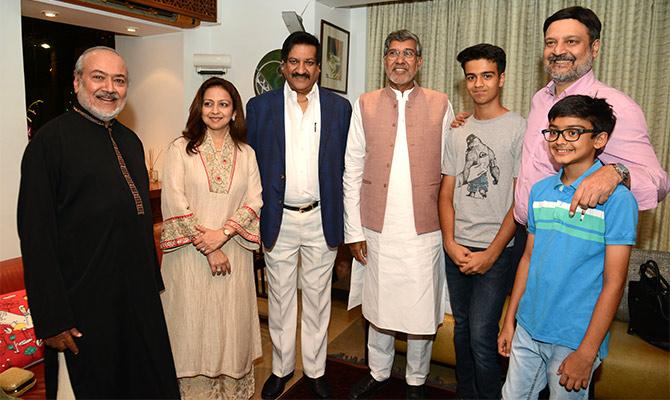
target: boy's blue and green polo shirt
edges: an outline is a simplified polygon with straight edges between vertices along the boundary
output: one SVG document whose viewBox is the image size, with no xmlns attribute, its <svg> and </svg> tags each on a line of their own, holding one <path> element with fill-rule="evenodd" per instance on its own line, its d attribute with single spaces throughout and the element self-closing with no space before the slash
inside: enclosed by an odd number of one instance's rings
<svg viewBox="0 0 670 400">
<path fill-rule="evenodd" d="M 530 192 L 528 217 L 528 231 L 535 236 L 526 288 L 519 305 L 517 320 L 530 334 L 534 340 L 560 345 L 576 349 L 583 339 L 603 284 L 605 249 L 606 245 L 634 245 L 636 238 L 638 211 L 636 200 L 626 187 L 620 184 L 604 204 L 588 210 L 582 216 L 580 208 L 571 219 L 569 215 L 569 208 L 575 191 L 581 181 L 604 165 L 597 159 L 593 165 L 571 185 L 564 185 L 560 180 L 563 170 L 536 183 Z M 599 356 L 602 360 L 607 354 L 608 333 L 599 349 Z"/>
</svg>

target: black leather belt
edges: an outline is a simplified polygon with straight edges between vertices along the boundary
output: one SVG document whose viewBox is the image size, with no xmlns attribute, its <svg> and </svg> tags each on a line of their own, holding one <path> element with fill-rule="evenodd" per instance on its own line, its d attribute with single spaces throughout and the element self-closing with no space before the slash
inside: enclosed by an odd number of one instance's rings
<svg viewBox="0 0 670 400">
<path fill-rule="evenodd" d="M 302 213 L 310 211 L 319 206 L 319 201 L 316 201 L 308 205 L 300 207 L 291 206 L 286 204 L 283 205 L 283 209 L 284 208 L 291 211 L 296 211 Z"/>
</svg>

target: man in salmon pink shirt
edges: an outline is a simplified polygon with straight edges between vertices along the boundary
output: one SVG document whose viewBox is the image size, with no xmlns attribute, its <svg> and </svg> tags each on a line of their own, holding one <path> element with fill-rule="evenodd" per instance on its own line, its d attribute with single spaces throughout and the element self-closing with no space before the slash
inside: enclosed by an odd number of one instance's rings
<svg viewBox="0 0 670 400">
<path fill-rule="evenodd" d="M 599 54 L 601 22 L 592 10 L 580 7 L 570 7 L 558 11 L 544 21 L 544 69 L 553 79 L 534 95 L 528 117 L 522 155 L 522 162 L 515 193 L 515 219 L 522 224 L 527 224 L 528 199 L 531 186 L 543 178 L 557 173 L 559 167 L 552 162 L 540 131 L 548 126 L 547 115 L 551 107 L 566 96 L 578 94 L 606 99 L 613 108 L 617 119 L 617 123 L 608 145 L 599 157 L 605 166 L 582 182 L 573 197 L 570 212 L 575 213 L 579 205 L 582 209 L 595 207 L 598 203 L 603 204 L 619 183 L 623 183 L 631 189 L 641 210 L 654 209 L 670 190 L 668 176 L 661 166 L 650 142 L 644 114 L 638 104 L 624 93 L 597 80 L 592 69 L 593 61 Z"/>
</svg>

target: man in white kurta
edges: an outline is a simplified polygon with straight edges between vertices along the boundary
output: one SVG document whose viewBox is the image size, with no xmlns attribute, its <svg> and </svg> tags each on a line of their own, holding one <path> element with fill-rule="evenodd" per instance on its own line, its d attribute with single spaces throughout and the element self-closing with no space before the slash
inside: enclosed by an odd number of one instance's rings
<svg viewBox="0 0 670 400">
<path fill-rule="evenodd" d="M 393 360 L 395 331 L 408 333 L 408 347 L 406 377 L 409 397 L 420 397 L 429 369 L 433 335 L 443 319 L 445 308 L 445 275 L 441 233 L 437 221 L 429 221 L 437 217 L 437 200 L 432 196 L 439 188 L 443 137 L 454 115 L 446 95 L 419 87 L 413 80 L 422 63 L 419 39 L 409 31 L 398 31 L 390 34 L 385 43 L 384 58 L 389 87 L 365 94 L 355 102 L 347 145 L 344 180 L 345 242 L 349 244 L 355 258 L 349 307 L 362 303 L 364 316 L 370 323 L 368 347 L 371 373 L 352 388 L 351 398 L 364 398 L 379 390 L 389 379 Z"/>
</svg>

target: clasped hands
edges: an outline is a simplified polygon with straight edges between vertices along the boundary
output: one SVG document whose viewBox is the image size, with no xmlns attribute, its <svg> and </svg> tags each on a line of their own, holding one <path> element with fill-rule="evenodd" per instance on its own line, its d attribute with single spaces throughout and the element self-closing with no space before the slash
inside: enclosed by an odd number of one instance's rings
<svg viewBox="0 0 670 400">
<path fill-rule="evenodd" d="M 444 247 L 448 255 L 451 259 L 458 267 L 461 273 L 468 275 L 483 275 L 491 268 L 497 257 L 488 250 L 474 252 L 467 248 L 453 241 L 447 242 L 445 240 Z"/>
<path fill-rule="evenodd" d="M 226 254 L 220 249 L 229 238 L 229 237 L 224 234 L 222 229 L 210 229 L 200 225 L 196 225 L 195 228 L 199 233 L 192 241 L 193 246 L 204 255 L 206 256 L 213 276 L 220 275 L 225 275 L 231 273 L 231 268 L 229 260 Z"/>
</svg>

